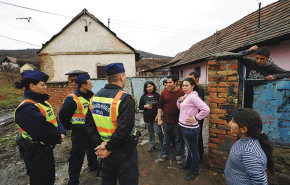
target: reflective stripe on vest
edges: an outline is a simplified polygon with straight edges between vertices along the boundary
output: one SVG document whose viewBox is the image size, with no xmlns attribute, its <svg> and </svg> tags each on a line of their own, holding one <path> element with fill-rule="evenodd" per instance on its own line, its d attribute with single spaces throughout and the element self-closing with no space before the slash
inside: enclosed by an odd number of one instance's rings
<svg viewBox="0 0 290 185">
<path fill-rule="evenodd" d="M 115 131 L 117 127 L 118 108 L 121 101 L 120 99 L 124 93 L 121 89 L 116 95 L 114 98 L 98 97 L 95 96 L 91 99 L 90 108 L 97 129 L 102 139 L 103 140 L 107 142 L 111 139 L 110 138 Z"/>
<path fill-rule="evenodd" d="M 72 124 L 85 124 L 85 120 L 86 114 L 88 110 L 89 106 L 89 101 L 82 97 L 83 96 L 77 97 L 74 93 L 69 96 L 72 96 L 74 101 L 76 102 L 77 106 L 77 108 L 73 115 L 71 119 Z"/>
<path fill-rule="evenodd" d="M 26 103 L 30 103 L 34 105 L 39 108 L 41 114 L 45 117 L 47 122 L 49 122 L 55 126 L 57 128 L 58 128 L 58 124 L 56 118 L 56 117 L 53 110 L 51 105 L 46 101 L 44 102 L 50 107 L 44 106 L 44 105 L 40 103 L 36 103 L 35 101 L 28 99 L 26 99 L 22 101 L 15 110 L 14 113 L 14 120 L 15 118 L 17 109 L 22 106 L 22 105 Z M 16 123 L 16 125 L 21 133 L 23 138 L 28 138 L 32 140 L 32 137 L 25 131 Z M 41 142 L 39 143 L 43 144 L 45 143 Z"/>
</svg>

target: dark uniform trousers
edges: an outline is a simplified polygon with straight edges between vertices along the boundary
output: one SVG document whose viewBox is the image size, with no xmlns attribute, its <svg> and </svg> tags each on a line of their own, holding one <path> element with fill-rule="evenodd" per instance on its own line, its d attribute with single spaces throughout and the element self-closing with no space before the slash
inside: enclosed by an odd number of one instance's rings
<svg viewBox="0 0 290 185">
<path fill-rule="evenodd" d="M 30 185 L 53 185 L 55 181 L 55 166 L 53 153 L 53 149 L 37 143 L 37 147 L 33 153 L 30 152 L 32 151 L 25 150 L 23 154 L 24 161 L 26 166 L 27 173 L 30 177 Z"/>
<path fill-rule="evenodd" d="M 204 119 L 203 119 L 199 121 L 198 121 L 200 128 L 200 132 L 198 140 L 198 147 L 200 158 L 202 161 L 203 159 L 204 149 L 203 142 L 203 138 L 202 134 Z"/>
<path fill-rule="evenodd" d="M 109 157 L 103 159 L 103 168 L 102 175 L 103 173 L 102 180 L 102 185 L 115 185 L 117 184 L 117 180 L 119 177 L 119 185 L 138 185 L 138 179 L 139 173 L 138 164 L 137 151 L 136 146 L 134 146 L 133 153 L 134 154 L 128 156 L 124 150 L 125 149 L 118 148 L 112 152 L 109 156 Z"/>
<path fill-rule="evenodd" d="M 70 179 L 68 183 L 69 185 L 74 184 L 79 184 L 79 179 L 80 173 L 84 159 L 85 153 L 87 154 L 88 168 L 89 166 L 90 171 L 94 171 L 98 169 L 98 162 L 97 157 L 94 150 L 93 144 L 88 135 L 86 131 L 81 131 L 73 133 L 72 138 L 72 147 L 70 152 L 69 161 L 69 173 Z"/>
</svg>

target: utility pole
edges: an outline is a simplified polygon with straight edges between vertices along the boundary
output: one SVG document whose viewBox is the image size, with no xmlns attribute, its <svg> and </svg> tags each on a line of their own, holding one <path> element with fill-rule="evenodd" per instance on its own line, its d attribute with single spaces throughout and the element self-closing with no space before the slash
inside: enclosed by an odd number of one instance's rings
<svg viewBox="0 0 290 185">
<path fill-rule="evenodd" d="M 27 19 L 27 20 L 29 23 L 31 18 L 32 19 L 31 17 L 28 17 L 24 18 L 16 18 L 16 20 L 19 19 Z"/>
<path fill-rule="evenodd" d="M 111 28 L 109 27 L 110 25 L 110 17 L 108 20 L 108 28 Z"/>
<path fill-rule="evenodd" d="M 260 30 L 260 25 L 261 11 L 261 1 L 259 4 L 259 9 L 258 22 L 258 30 Z"/>
</svg>

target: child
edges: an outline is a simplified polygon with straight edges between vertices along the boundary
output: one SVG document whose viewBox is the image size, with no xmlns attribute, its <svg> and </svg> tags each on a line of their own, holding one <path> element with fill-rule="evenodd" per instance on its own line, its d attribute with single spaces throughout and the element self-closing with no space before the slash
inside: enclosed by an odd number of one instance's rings
<svg viewBox="0 0 290 185">
<path fill-rule="evenodd" d="M 262 121 L 258 113 L 250 109 L 238 109 L 232 113 L 232 119 L 229 123 L 231 128 L 231 132 L 240 135 L 241 137 L 232 147 L 230 151 L 229 157 L 226 165 L 225 172 L 226 180 L 229 185 L 237 185 L 260 184 L 268 184 L 266 172 L 266 166 L 268 172 L 273 173 L 274 171 L 273 147 L 269 141 L 267 136 L 262 130 Z"/>
</svg>

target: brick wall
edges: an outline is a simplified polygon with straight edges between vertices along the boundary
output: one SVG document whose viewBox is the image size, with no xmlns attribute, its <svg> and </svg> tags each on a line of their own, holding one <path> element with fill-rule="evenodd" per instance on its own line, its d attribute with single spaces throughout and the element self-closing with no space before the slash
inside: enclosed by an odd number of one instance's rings
<svg viewBox="0 0 290 185">
<path fill-rule="evenodd" d="M 230 149 L 233 144 L 237 139 L 236 134 L 232 135 L 230 127 L 227 120 L 230 117 L 232 110 L 238 107 L 238 61 L 237 59 L 223 59 L 221 60 L 215 59 L 208 61 L 208 78 L 209 106 L 211 110 L 209 117 L 209 151 L 208 158 L 210 167 L 214 170 L 220 173 L 223 173 Z"/>
<path fill-rule="evenodd" d="M 76 76 L 69 76 L 68 81 L 66 82 L 51 82 L 47 83 L 47 86 L 48 88 L 46 93 L 50 95 L 49 103 L 51 104 L 56 114 L 58 114 L 59 111 L 62 105 L 65 98 L 70 94 L 76 90 L 77 86 L 75 83 Z"/>
</svg>

